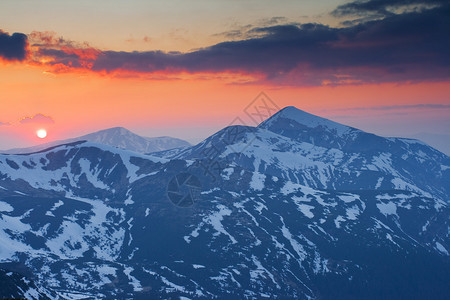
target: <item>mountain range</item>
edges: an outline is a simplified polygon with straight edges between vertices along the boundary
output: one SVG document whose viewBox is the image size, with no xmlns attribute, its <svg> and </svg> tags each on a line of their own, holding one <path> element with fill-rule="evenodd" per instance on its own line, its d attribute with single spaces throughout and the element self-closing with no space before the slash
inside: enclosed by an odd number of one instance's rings
<svg viewBox="0 0 450 300">
<path fill-rule="evenodd" d="M 58 145 L 31 154 L 0 154 L 0 296 L 36 299 L 214 299 L 446 299 L 450 293 L 450 157 L 417 140 L 381 137 L 306 113 L 294 107 L 286 107 L 256 127 L 232 126 L 223 129 L 194 146 L 145 154 L 84 140 Z M 120 136 L 116 136 L 115 145 L 120 144 Z"/>
<path fill-rule="evenodd" d="M 186 141 L 176 138 L 166 136 L 158 137 L 143 137 L 136 134 L 123 127 L 115 127 L 103 130 L 102 130 L 82 136 L 64 140 L 60 140 L 26 148 L 18 148 L 1 151 L 2 153 L 9 154 L 20 154 L 36 152 L 58 145 L 81 141 L 88 141 L 112 146 L 141 153 L 148 153 L 155 152 L 177 148 L 188 147 L 192 145 Z"/>
</svg>

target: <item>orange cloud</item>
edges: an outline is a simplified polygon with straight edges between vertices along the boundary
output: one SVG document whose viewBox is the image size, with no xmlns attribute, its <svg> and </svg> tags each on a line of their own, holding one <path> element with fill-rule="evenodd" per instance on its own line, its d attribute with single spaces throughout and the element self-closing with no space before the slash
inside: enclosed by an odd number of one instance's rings
<svg viewBox="0 0 450 300">
<path fill-rule="evenodd" d="M 52 117 L 44 115 L 40 113 L 38 113 L 33 116 L 29 117 L 31 116 L 24 117 L 18 122 L 21 124 L 53 124 L 55 123 Z"/>
</svg>

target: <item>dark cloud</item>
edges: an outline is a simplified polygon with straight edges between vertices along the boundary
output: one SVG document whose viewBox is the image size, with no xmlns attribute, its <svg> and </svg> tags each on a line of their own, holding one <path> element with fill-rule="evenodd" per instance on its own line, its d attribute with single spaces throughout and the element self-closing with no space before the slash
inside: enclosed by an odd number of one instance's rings
<svg viewBox="0 0 450 300">
<path fill-rule="evenodd" d="M 11 61 L 17 60 L 20 61 L 24 60 L 27 56 L 27 48 L 28 44 L 26 35 L 21 33 L 15 33 L 11 35 L 7 33 L 0 30 L 0 58 Z"/>
<path fill-rule="evenodd" d="M 12 125 L 10 123 L 6 122 L 1 122 L 0 120 L 0 126 L 7 126 Z"/>
<path fill-rule="evenodd" d="M 420 12 L 424 10 L 448 4 L 449 0 L 357 0 L 338 6 L 332 13 L 334 16 L 361 16 L 368 15 L 389 16 L 397 14 L 401 14 L 407 12 Z"/>
<path fill-rule="evenodd" d="M 33 116 L 29 117 L 25 117 L 20 120 L 20 123 L 23 124 L 51 124 L 55 123 L 53 119 L 49 116 L 48 116 L 38 113 Z"/>
<path fill-rule="evenodd" d="M 249 32 L 257 37 L 236 41 L 224 42 L 188 53 L 168 53 L 159 51 L 143 52 L 123 52 L 105 51 L 92 63 L 92 70 L 109 72 L 122 69 L 143 72 L 167 71 L 208 72 L 232 71 L 263 74 L 267 79 L 280 84 L 304 84 L 308 85 L 335 84 L 362 82 L 383 82 L 437 80 L 446 80 L 450 78 L 450 19 L 450 11 L 447 6 L 422 11 L 390 16 L 382 20 L 372 21 L 348 27 L 334 28 L 319 24 L 285 25 L 252 28 Z"/>
</svg>

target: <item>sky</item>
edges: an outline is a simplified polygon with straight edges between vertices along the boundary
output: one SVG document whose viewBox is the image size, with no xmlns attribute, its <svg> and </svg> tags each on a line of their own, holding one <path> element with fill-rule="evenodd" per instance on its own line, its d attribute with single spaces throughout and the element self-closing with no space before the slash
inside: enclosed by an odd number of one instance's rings
<svg viewBox="0 0 450 300">
<path fill-rule="evenodd" d="M 356 0 L 352 1 L 290 0 L 177 0 L 155 1 L 142 0 L 74 1 L 42 0 L 1 0 L 0 8 L 0 149 L 30 146 L 45 142 L 78 136 L 110 127 L 123 126 L 143 136 L 174 136 L 195 143 L 238 119 L 241 123 L 254 126 L 257 122 L 246 115 L 245 108 L 263 92 L 279 108 L 290 105 L 323 117 L 384 136 L 419 137 L 450 154 L 450 0 Z M 43 139 L 36 137 L 36 130 L 46 128 L 48 135 Z"/>
</svg>

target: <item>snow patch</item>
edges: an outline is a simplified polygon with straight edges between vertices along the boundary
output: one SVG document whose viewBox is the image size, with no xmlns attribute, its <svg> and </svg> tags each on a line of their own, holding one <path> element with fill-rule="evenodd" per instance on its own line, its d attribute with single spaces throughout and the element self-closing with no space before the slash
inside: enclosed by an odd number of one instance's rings
<svg viewBox="0 0 450 300">
<path fill-rule="evenodd" d="M 134 291 L 137 292 L 142 291 L 142 286 L 140 282 L 133 276 L 130 273 L 134 271 L 133 267 L 125 267 L 124 270 L 124 274 L 128 277 L 129 281 L 129 282 L 133 287 Z"/>
<path fill-rule="evenodd" d="M 223 169 L 223 170 L 221 175 L 224 180 L 230 180 L 230 176 L 233 174 L 234 170 L 234 168 L 231 167 L 227 168 Z"/>
<path fill-rule="evenodd" d="M 257 191 L 261 191 L 264 187 L 264 183 L 266 176 L 263 174 L 256 172 L 254 172 L 252 177 L 252 181 L 250 182 L 250 186 L 253 190 Z"/>
<path fill-rule="evenodd" d="M 194 269 L 198 269 L 205 268 L 205 266 L 204 265 L 194 264 L 192 265 Z"/>
<path fill-rule="evenodd" d="M 91 162 L 85 158 L 81 158 L 78 163 L 79 163 L 81 170 L 81 174 L 85 174 L 85 177 L 86 175 L 88 181 L 95 187 L 101 189 L 109 189 L 109 187 L 104 183 L 98 179 L 98 176 L 101 170 L 96 170 L 91 168 Z"/>
<path fill-rule="evenodd" d="M 339 228 L 337 229 L 341 228 L 341 222 L 345 221 L 345 219 L 341 216 L 339 216 L 334 220 L 336 228 Z"/>
<path fill-rule="evenodd" d="M 386 202 L 388 203 L 377 203 L 376 205 L 381 213 L 386 216 L 391 215 L 396 215 L 398 218 L 397 211 L 397 207 L 395 203 L 391 202 Z"/>
<path fill-rule="evenodd" d="M 1 201 L 0 202 L 0 212 L 12 212 L 14 209 L 11 205 L 5 202 Z"/>
<path fill-rule="evenodd" d="M 356 205 L 351 206 L 353 207 L 347 208 L 346 212 L 347 218 L 347 219 L 352 220 L 356 220 L 359 214 L 360 214 L 360 210 L 358 206 Z"/>
<path fill-rule="evenodd" d="M 237 243 L 236 239 L 230 234 L 226 231 L 222 223 L 224 216 L 228 216 L 231 215 L 232 211 L 223 205 L 219 205 L 216 207 L 220 210 L 219 211 L 212 214 L 206 218 L 205 223 L 211 224 L 216 231 L 217 232 L 213 235 L 217 236 L 221 234 L 228 236 L 233 244 Z"/>
<path fill-rule="evenodd" d="M 287 195 L 295 192 L 301 189 L 302 187 L 300 184 L 294 183 L 290 181 L 287 181 L 280 191 L 283 195 Z"/>
<path fill-rule="evenodd" d="M 440 251 L 442 253 L 448 256 L 449 254 L 447 250 L 441 243 L 437 242 L 435 243 L 436 245 L 436 249 Z"/>
<path fill-rule="evenodd" d="M 342 195 L 338 195 L 338 198 L 344 202 L 346 203 L 350 203 L 360 199 L 358 195 L 348 194 L 344 194 Z"/>
<path fill-rule="evenodd" d="M 375 186 L 375 189 L 379 189 L 380 188 L 382 183 L 384 179 L 384 177 L 380 177 L 380 179 L 379 177 Z"/>
<path fill-rule="evenodd" d="M 303 204 L 299 204 L 297 205 L 299 209 L 306 217 L 310 218 L 310 219 L 314 217 L 314 214 L 310 211 L 315 208 L 314 206 Z"/>
</svg>

